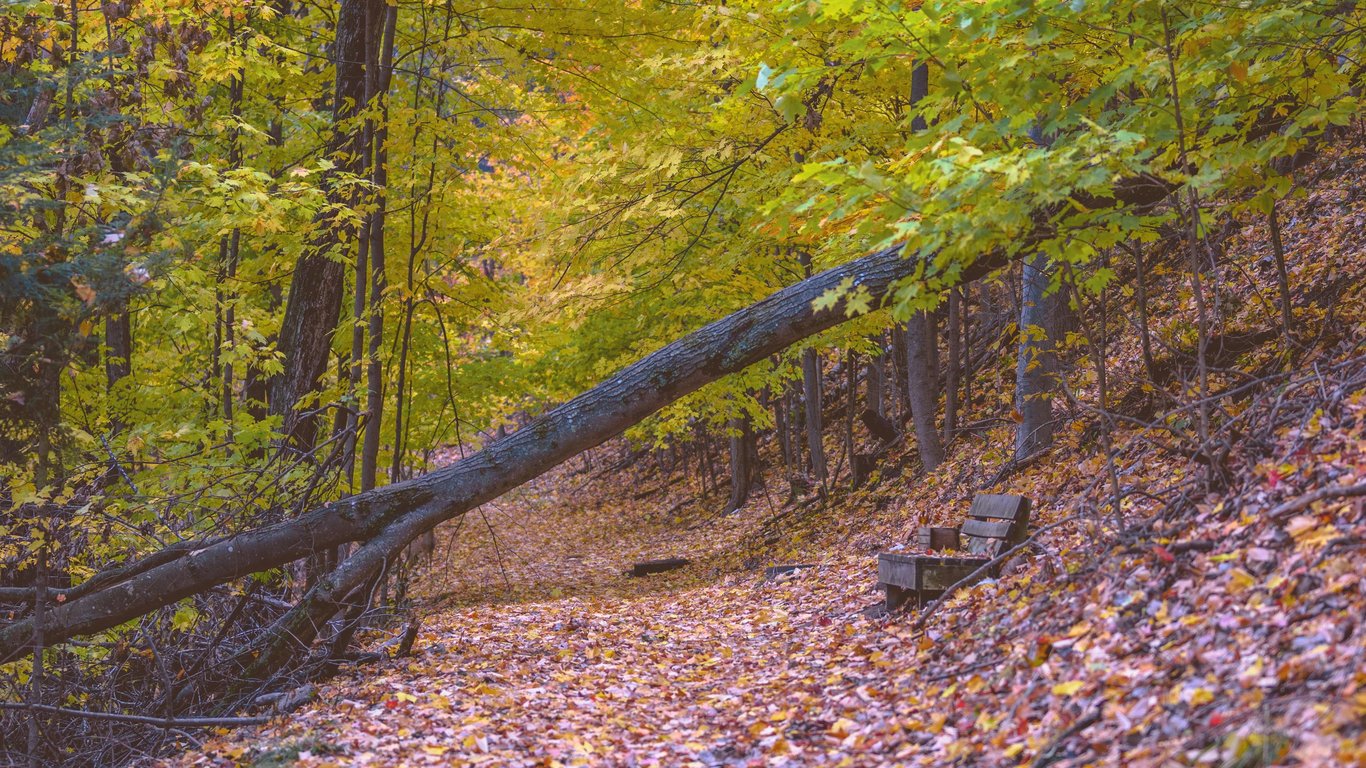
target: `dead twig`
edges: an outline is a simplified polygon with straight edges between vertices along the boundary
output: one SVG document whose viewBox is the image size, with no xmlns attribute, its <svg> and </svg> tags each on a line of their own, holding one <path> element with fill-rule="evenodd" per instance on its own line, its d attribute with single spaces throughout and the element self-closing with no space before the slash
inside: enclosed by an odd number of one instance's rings
<svg viewBox="0 0 1366 768">
<path fill-rule="evenodd" d="M 103 720 L 133 723 L 166 728 L 233 727 L 264 724 L 272 718 L 264 716 L 227 717 L 183 717 L 167 718 L 107 712 L 90 711 L 47 705 L 5 702 L 0 702 L 0 710 L 34 710 L 47 713 L 94 720 Z"/>
<path fill-rule="evenodd" d="M 1325 499 L 1355 497 L 1366 495 L 1366 482 L 1353 485 L 1343 484 L 1323 487 L 1281 504 L 1271 510 L 1268 517 L 1277 522 L 1283 522 L 1296 513 L 1302 511 L 1317 502 Z"/>
</svg>

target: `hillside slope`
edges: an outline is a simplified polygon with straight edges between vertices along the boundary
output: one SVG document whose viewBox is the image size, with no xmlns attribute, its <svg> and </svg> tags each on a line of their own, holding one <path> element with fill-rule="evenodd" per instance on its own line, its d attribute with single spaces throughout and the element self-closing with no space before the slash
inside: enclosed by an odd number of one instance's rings
<svg viewBox="0 0 1366 768">
<path fill-rule="evenodd" d="M 1366 503 L 1366 311 L 1359 287 L 1366 278 L 1366 210 L 1357 152 L 1321 164 L 1315 186 L 1281 211 L 1302 326 L 1291 350 L 1277 337 L 1233 354 L 1216 381 L 1231 474 L 1212 492 L 1202 466 L 1183 455 L 1173 434 L 1190 407 L 1157 418 L 1116 418 L 1112 475 L 1097 433 L 1100 417 L 1081 406 L 1093 384 L 1078 364 L 1070 419 L 1051 454 L 1011 473 L 1003 470 L 1011 426 L 1003 421 L 958 440 L 947 465 L 924 478 L 905 455 L 886 464 L 904 470 L 856 493 L 837 493 L 828 504 L 787 505 L 763 492 L 735 516 L 717 516 L 720 499 L 695 499 L 683 480 L 605 464 L 564 466 L 446 530 L 418 590 L 427 617 L 411 657 L 344 669 L 307 708 L 253 732 L 223 733 L 173 764 L 424 765 L 1212 765 L 1366 765 Z M 917 525 L 959 520 L 973 494 L 993 479 L 992 489 L 1033 497 L 1039 545 L 1001 578 L 962 591 L 921 624 L 914 613 L 869 619 L 863 610 L 878 599 L 873 552 L 907 546 Z M 1252 291 L 1227 311 L 1227 337 L 1268 327 L 1270 301 Z M 675 555 L 695 560 L 683 571 L 639 580 L 620 575 L 634 560 Z M 1246 226 L 1229 241 L 1246 255 L 1258 255 L 1268 239 L 1259 226 Z M 800 560 L 820 567 L 765 582 L 761 566 Z M 1112 360 L 1137 368 L 1136 340 L 1124 335 L 1106 350 Z M 1166 338 L 1177 339 L 1190 306 L 1161 307 Z M 1120 390 L 1141 400 L 1141 387 Z"/>
</svg>

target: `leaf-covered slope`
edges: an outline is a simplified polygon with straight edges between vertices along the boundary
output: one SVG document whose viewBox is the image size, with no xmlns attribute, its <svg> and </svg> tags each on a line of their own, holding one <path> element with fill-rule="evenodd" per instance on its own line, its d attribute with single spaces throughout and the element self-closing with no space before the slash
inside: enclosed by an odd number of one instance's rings
<svg viewBox="0 0 1366 768">
<path fill-rule="evenodd" d="M 1366 366 L 1363 299 L 1348 288 L 1363 279 L 1363 202 L 1353 162 L 1321 167 L 1321 183 L 1287 208 L 1283 227 L 1297 282 L 1316 285 L 1295 307 L 1305 331 L 1290 367 L 1277 340 L 1237 354 L 1240 373 L 1215 382 L 1229 391 L 1232 482 L 1219 494 L 1200 491 L 1199 469 L 1153 424 L 1121 424 L 1116 435 L 1123 520 L 1114 517 L 1104 460 L 1083 413 L 1046 458 L 1002 479 L 996 487 L 1036 499 L 1036 525 L 1068 521 L 1040 537 L 1040 548 L 996 581 L 965 590 L 918 628 L 914 614 L 869 620 L 862 610 L 878 598 L 872 552 L 910 542 L 916 524 L 960 519 L 971 493 L 1001 470 L 1006 427 L 960 440 L 950 461 L 928 479 L 906 471 L 824 509 L 757 499 L 733 517 L 715 517 L 719 497 L 678 506 L 698 489 L 662 484 L 640 465 L 618 469 L 598 455 L 592 470 L 565 466 L 447 531 L 421 588 L 430 610 L 412 657 L 349 669 L 324 687 L 315 704 L 256 732 L 224 734 L 176 761 L 185 765 L 224 765 L 298 754 L 300 765 L 1212 765 L 1357 765 L 1366 762 L 1366 593 L 1361 579 L 1366 557 Z M 697 562 L 682 572 L 633 581 L 619 575 L 634 559 L 685 554 Z M 1229 332 L 1264 326 L 1270 304 L 1253 292 L 1226 310 Z M 1179 339 L 1190 299 L 1177 293 L 1158 320 L 1165 338 Z M 822 566 L 770 583 L 755 567 L 796 559 Z M 1139 366 L 1133 339 L 1123 338 L 1109 352 L 1124 366 Z M 1267 238 L 1251 225 L 1232 244 L 1251 253 Z"/>
</svg>

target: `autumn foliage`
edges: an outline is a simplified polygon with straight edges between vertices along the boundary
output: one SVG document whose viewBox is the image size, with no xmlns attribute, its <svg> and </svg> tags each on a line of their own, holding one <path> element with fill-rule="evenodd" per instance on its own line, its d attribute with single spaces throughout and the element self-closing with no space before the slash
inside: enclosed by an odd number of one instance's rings
<svg viewBox="0 0 1366 768">
<path fill-rule="evenodd" d="M 0 764 L 344 765 L 1351 765 L 1366 762 L 1366 598 L 1361 590 L 1366 414 L 1361 7 L 1329 0 L 981 2 L 608 3 L 482 5 L 374 0 L 20 0 L 0 7 Z M 966 585 L 920 612 L 880 611 L 875 554 L 913 551 L 920 525 L 957 525 L 977 492 L 1018 493 L 1034 501 L 1029 539 L 993 579 Z M 672 556 L 691 561 L 679 571 L 629 579 L 632 564 Z"/>
</svg>

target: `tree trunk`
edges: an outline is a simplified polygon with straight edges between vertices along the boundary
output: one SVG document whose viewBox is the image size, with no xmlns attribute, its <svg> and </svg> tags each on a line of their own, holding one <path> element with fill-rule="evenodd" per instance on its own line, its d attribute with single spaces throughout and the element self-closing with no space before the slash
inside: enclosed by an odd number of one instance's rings
<svg viewBox="0 0 1366 768">
<path fill-rule="evenodd" d="M 784 382 L 778 395 L 772 398 L 772 406 L 774 410 L 774 426 L 775 436 L 779 446 L 781 459 L 783 463 L 784 470 L 790 477 L 795 467 L 787 417 L 787 409 L 788 401 L 786 384 Z"/>
<path fill-rule="evenodd" d="M 131 373 L 131 357 L 132 353 L 131 322 L 127 301 L 123 300 L 117 309 L 105 318 L 106 354 L 106 390 L 112 395 L 116 384 Z M 125 426 L 120 414 L 109 414 L 109 426 L 112 434 L 120 433 Z"/>
<path fill-rule="evenodd" d="M 896 386 L 892 387 L 895 394 L 894 420 L 901 428 L 910 420 L 912 410 L 907 383 L 910 376 L 907 355 L 908 344 L 905 324 L 896 324 L 892 330 L 892 357 L 891 364 L 893 376 Z"/>
<path fill-rule="evenodd" d="M 1048 293 L 1051 271 L 1047 256 L 1036 255 L 1024 262 L 1020 296 L 1019 346 L 1016 377 L 1016 408 L 1020 416 L 1017 432 L 1015 456 L 1019 461 L 1051 446 L 1054 425 L 1052 414 L 1052 391 L 1056 369 L 1054 346 L 1060 292 Z"/>
<path fill-rule="evenodd" d="M 851 351 L 846 356 L 846 395 L 844 429 L 844 451 L 850 466 L 853 484 L 856 489 L 862 480 L 854 469 L 856 449 L 854 434 L 855 413 L 857 406 L 858 375 L 857 354 Z"/>
<path fill-rule="evenodd" d="M 880 417 L 885 417 L 886 413 L 885 406 L 883 366 L 885 362 L 883 355 L 877 355 L 869 359 L 866 365 L 866 377 L 867 381 L 865 402 L 867 409 L 874 411 Z"/>
<path fill-rule="evenodd" d="M 929 331 L 929 314 L 922 311 L 913 315 L 907 325 L 905 335 L 907 343 L 907 390 L 922 464 L 926 472 L 932 472 L 944 459 L 944 450 L 936 423 L 936 415 L 938 400 L 934 385 L 935 376 L 931 366 L 930 346 L 932 341 Z"/>
<path fill-rule="evenodd" d="M 742 508 L 747 501 L 754 481 L 756 465 L 756 446 L 755 435 L 748 416 L 740 416 L 730 420 L 729 428 L 731 433 L 729 439 L 730 497 L 724 510 L 727 514 Z"/>
<path fill-rule="evenodd" d="M 270 401 L 271 414 L 282 416 L 286 443 L 306 453 L 314 443 L 314 418 L 297 407 L 306 396 L 315 391 L 327 365 L 331 337 L 339 320 L 344 286 L 344 260 L 328 255 L 347 248 L 355 237 L 354 228 L 343 220 L 321 217 L 315 223 L 315 231 L 292 276 L 278 347 L 284 358 L 283 372 L 274 379 Z M 360 131 L 350 125 L 363 104 L 365 92 L 365 47 L 368 6 L 382 0 L 341 0 L 333 48 L 335 76 L 333 115 L 334 137 L 329 141 L 328 154 L 339 173 L 356 173 L 363 153 Z M 328 202 L 333 205 L 354 205 L 353 195 L 345 194 L 336 182 L 337 172 L 323 179 L 328 189 Z"/>
<path fill-rule="evenodd" d="M 1155 380 L 1156 368 L 1152 351 L 1147 289 L 1148 274 L 1144 249 L 1141 244 L 1130 249 L 1136 263 L 1135 293 L 1139 338 L 1146 375 L 1150 381 Z"/>
<path fill-rule="evenodd" d="M 372 32 L 380 36 L 377 71 L 371 79 L 374 84 L 373 97 L 381 100 L 382 108 L 379 122 L 371 132 L 374 159 L 371 180 L 376 190 L 375 209 L 370 215 L 369 246 L 371 261 L 371 283 L 368 330 L 366 419 L 361 464 L 361 491 L 375 488 L 383 407 L 383 370 L 379 359 L 383 336 L 383 299 L 387 287 L 384 232 L 386 216 L 387 158 L 387 95 L 392 67 L 392 52 L 398 6 L 384 4 L 372 8 Z"/>
<path fill-rule="evenodd" d="M 1287 349 L 1293 345 L 1293 308 L 1284 248 L 1280 226 L 1274 201 L 1268 216 L 1268 221 L 1277 275 L 1277 282 L 1283 334 Z"/>
<path fill-rule="evenodd" d="M 812 479 L 823 486 L 826 482 L 828 469 L 822 441 L 823 423 L 821 381 L 821 374 L 818 355 L 814 349 L 808 348 L 802 352 L 803 386 L 806 434 Z"/>
<path fill-rule="evenodd" d="M 945 368 L 945 393 L 944 440 L 946 444 L 952 441 L 957 431 L 959 384 L 962 354 L 961 349 L 961 287 L 955 287 L 949 291 L 947 318 L 947 360 Z"/>
</svg>

